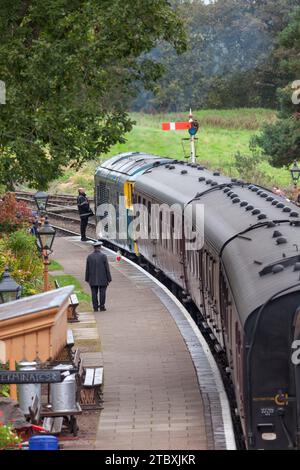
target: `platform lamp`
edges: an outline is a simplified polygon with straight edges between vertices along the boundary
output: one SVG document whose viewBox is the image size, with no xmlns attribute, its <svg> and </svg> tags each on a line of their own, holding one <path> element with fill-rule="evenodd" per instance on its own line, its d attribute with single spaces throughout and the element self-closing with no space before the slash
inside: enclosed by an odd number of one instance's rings
<svg viewBox="0 0 300 470">
<path fill-rule="evenodd" d="M 36 203 L 39 213 L 43 214 L 46 210 L 49 197 L 49 196 L 46 192 L 40 191 L 39 191 L 34 195 L 34 199 Z"/>
<path fill-rule="evenodd" d="M 6 268 L 3 274 L 2 278 L 0 282 L 0 304 L 2 304 L 16 300 L 17 300 L 21 297 L 22 289 L 22 288 L 11 276 L 8 268 Z"/>
<path fill-rule="evenodd" d="M 297 161 L 294 161 L 294 163 L 292 167 L 291 166 L 290 171 L 294 185 L 295 188 L 297 188 L 297 184 L 299 180 L 300 176 L 300 169 L 297 164 Z"/>
<path fill-rule="evenodd" d="M 45 221 L 43 225 L 37 229 L 37 246 L 43 257 L 44 271 L 44 290 L 45 292 L 49 290 L 49 279 L 48 272 L 49 260 L 49 256 L 52 252 L 52 247 L 56 233 L 56 231 L 50 224 L 47 217 L 45 217 Z"/>
</svg>

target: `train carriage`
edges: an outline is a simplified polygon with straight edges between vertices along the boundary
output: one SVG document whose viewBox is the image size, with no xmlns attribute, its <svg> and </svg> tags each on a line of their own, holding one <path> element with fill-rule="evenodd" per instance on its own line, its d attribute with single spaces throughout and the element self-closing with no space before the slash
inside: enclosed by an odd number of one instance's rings
<svg viewBox="0 0 300 470">
<path fill-rule="evenodd" d="M 97 169 L 95 177 L 95 204 L 112 203 L 120 212 L 119 195 L 124 197 L 126 236 L 119 237 L 117 223 L 117 236 L 110 242 L 147 263 L 168 278 L 176 292 L 191 300 L 200 312 L 218 351 L 225 353 L 230 371 L 246 446 L 250 449 L 300 449 L 300 366 L 292 360 L 296 345 L 300 343 L 300 220 L 297 207 L 283 198 L 275 195 L 266 189 L 211 172 L 201 166 L 141 153 L 126 153 L 109 159 Z M 197 232 L 203 229 L 203 244 L 195 249 L 188 249 L 187 239 L 174 236 L 182 216 L 182 222 Z M 138 238 L 135 231 L 128 230 L 135 218 L 134 203 L 148 209 L 138 223 L 146 236 Z M 194 211 L 185 212 L 186 207 L 204 206 L 203 228 L 199 226 Z M 165 219 L 163 207 L 173 207 Z M 121 216 L 119 211 L 117 217 L 119 224 Z M 170 235 L 163 238 L 162 233 Z M 105 232 L 100 235 L 105 239 Z"/>
</svg>

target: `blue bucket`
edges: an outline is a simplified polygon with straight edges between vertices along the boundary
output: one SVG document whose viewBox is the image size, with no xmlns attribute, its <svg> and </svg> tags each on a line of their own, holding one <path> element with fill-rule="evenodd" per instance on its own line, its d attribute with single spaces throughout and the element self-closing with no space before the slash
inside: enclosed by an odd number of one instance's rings
<svg viewBox="0 0 300 470">
<path fill-rule="evenodd" d="M 58 441 L 57 437 L 50 435 L 41 435 L 37 436 L 34 436 L 29 439 L 29 450 L 59 450 Z"/>
</svg>

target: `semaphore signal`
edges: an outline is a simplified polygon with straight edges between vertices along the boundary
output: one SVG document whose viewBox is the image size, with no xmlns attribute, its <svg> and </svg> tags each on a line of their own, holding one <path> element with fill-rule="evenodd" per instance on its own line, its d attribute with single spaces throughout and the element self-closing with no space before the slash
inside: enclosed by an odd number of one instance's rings
<svg viewBox="0 0 300 470">
<path fill-rule="evenodd" d="M 192 110 L 190 109 L 189 117 L 189 121 L 187 122 L 166 122 L 162 123 L 162 129 L 163 131 L 167 131 L 174 130 L 172 131 L 183 130 L 188 130 L 190 137 L 191 149 L 190 154 L 191 158 L 191 162 L 194 163 L 196 162 L 195 139 L 195 137 L 197 133 L 199 128 L 199 124 L 197 120 L 194 119 L 192 114 Z"/>
</svg>

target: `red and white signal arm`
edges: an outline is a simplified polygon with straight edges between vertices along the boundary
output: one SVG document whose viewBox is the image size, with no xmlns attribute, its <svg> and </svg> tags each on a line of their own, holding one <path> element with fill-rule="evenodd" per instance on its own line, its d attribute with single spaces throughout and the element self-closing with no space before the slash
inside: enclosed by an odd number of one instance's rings
<svg viewBox="0 0 300 470">
<path fill-rule="evenodd" d="M 189 122 L 164 122 L 166 123 L 162 123 L 162 130 L 167 131 L 174 130 L 172 131 L 181 130 L 187 130 L 191 128 L 191 123 Z"/>
</svg>

